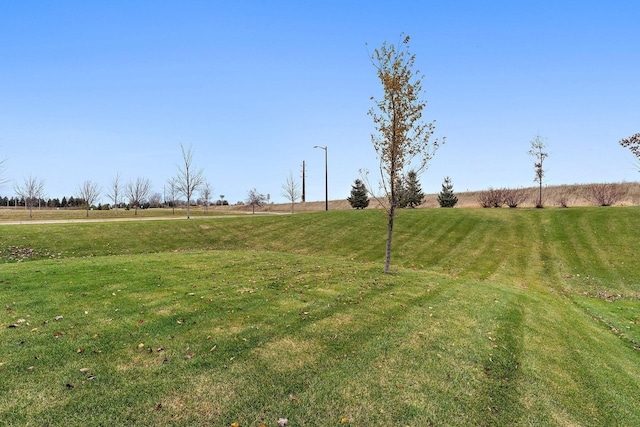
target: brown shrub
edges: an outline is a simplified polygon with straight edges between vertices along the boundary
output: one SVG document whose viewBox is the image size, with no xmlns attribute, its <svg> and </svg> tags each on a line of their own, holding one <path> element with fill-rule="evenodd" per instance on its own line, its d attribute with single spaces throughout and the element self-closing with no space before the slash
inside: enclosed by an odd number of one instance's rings
<svg viewBox="0 0 640 427">
<path fill-rule="evenodd" d="M 527 192 L 522 187 L 518 189 L 506 189 L 502 190 L 503 192 L 503 199 L 505 204 L 511 208 L 515 208 L 523 203 L 527 200 Z"/>
<path fill-rule="evenodd" d="M 626 193 L 620 184 L 603 183 L 601 184 L 593 184 L 587 185 L 585 189 L 584 198 L 598 206 L 610 206 L 616 203 L 625 197 Z"/>
<path fill-rule="evenodd" d="M 505 203 L 505 189 L 497 189 L 489 188 L 489 189 L 480 193 L 478 197 L 478 202 L 482 208 L 488 208 L 492 207 L 497 208 L 502 207 Z"/>
</svg>

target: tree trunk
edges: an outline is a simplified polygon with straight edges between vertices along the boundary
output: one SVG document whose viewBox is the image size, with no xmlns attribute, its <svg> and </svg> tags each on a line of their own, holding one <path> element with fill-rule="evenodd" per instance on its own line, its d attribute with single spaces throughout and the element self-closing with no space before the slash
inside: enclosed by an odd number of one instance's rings
<svg viewBox="0 0 640 427">
<path fill-rule="evenodd" d="M 392 239 L 393 225 L 395 213 L 395 205 L 392 201 L 390 208 L 388 219 L 388 233 L 386 247 L 385 265 L 384 269 L 384 273 L 390 273 L 390 263 L 391 255 Z"/>
<path fill-rule="evenodd" d="M 537 207 L 541 208 L 543 207 L 542 200 L 542 179 L 540 180 L 539 193 L 539 198 L 538 205 Z"/>
</svg>

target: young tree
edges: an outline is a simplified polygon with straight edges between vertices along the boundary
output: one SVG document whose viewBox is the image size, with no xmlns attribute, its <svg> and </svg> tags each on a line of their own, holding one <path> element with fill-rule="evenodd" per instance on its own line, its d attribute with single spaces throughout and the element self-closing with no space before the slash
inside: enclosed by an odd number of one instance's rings
<svg viewBox="0 0 640 427">
<path fill-rule="evenodd" d="M 351 190 L 350 195 L 347 199 L 353 209 L 364 209 L 368 206 L 370 202 L 365 184 L 360 179 L 356 179 L 353 184 Z"/>
<path fill-rule="evenodd" d="M 398 192 L 402 175 L 405 168 L 411 166 L 413 161 L 417 161 L 416 174 L 424 170 L 439 146 L 444 141 L 430 140 L 435 130 L 435 122 L 423 122 L 422 115 L 427 102 L 422 99 L 422 75 L 413 71 L 415 56 L 409 52 L 409 36 L 406 36 L 399 47 L 384 42 L 380 48 L 374 50 L 371 59 L 382 85 L 384 96 L 378 100 L 372 97 L 376 107 L 369 109 L 369 114 L 373 117 L 376 133 L 371 135 L 373 145 L 380 161 L 380 170 L 383 188 L 387 196 L 383 202 L 387 216 L 387 240 L 384 272 L 388 273 L 390 269 L 393 225 L 398 205 Z"/>
<path fill-rule="evenodd" d="M 176 178 L 172 178 L 167 181 L 168 189 L 167 187 L 168 193 L 170 206 L 172 207 L 172 214 L 175 214 L 175 209 L 176 203 L 177 197 L 178 199 L 179 192 L 176 180 Z"/>
<path fill-rule="evenodd" d="M 128 198 L 130 206 L 134 206 L 135 210 L 134 215 L 137 215 L 138 208 L 145 202 L 148 197 L 151 190 L 151 183 L 149 179 L 145 178 L 138 177 L 135 182 L 129 181 L 126 187 L 125 192 L 127 198 Z"/>
<path fill-rule="evenodd" d="M 407 207 L 413 208 L 421 204 L 425 196 L 421 189 L 421 187 L 416 170 L 410 170 L 402 181 L 403 183 L 404 194 L 403 197 L 404 206 L 409 206 Z"/>
<path fill-rule="evenodd" d="M 453 208 L 457 204 L 458 200 L 453 191 L 453 185 L 451 181 L 450 177 L 446 176 L 442 184 L 442 188 L 437 198 L 440 207 L 447 208 Z"/>
<path fill-rule="evenodd" d="M 534 158 L 534 165 L 535 175 L 534 182 L 539 183 L 539 195 L 535 204 L 537 208 L 543 208 L 542 189 L 544 172 L 544 166 L 543 166 L 545 159 L 550 155 L 545 151 L 546 147 L 545 139 L 538 134 L 534 139 L 530 141 L 531 147 L 527 154 Z"/>
<path fill-rule="evenodd" d="M 623 147 L 628 148 L 636 158 L 640 159 L 640 133 L 637 133 L 629 137 L 621 140 L 620 139 L 619 144 Z M 640 171 L 640 162 L 637 167 Z"/>
<path fill-rule="evenodd" d="M 25 205 L 29 210 L 29 215 L 31 219 L 33 206 L 44 196 L 44 181 L 31 176 L 28 178 L 24 178 L 22 186 L 17 184 L 14 186 L 14 190 L 20 198 L 24 199 Z"/>
<path fill-rule="evenodd" d="M 267 201 L 267 197 L 259 192 L 255 189 L 250 190 L 246 200 L 246 204 L 252 205 L 252 214 L 255 214 L 255 206 L 262 207 Z"/>
<path fill-rule="evenodd" d="M 190 210 L 191 200 L 195 192 L 199 189 L 203 182 L 203 169 L 194 170 L 193 163 L 193 151 L 191 146 L 186 152 L 184 146 L 180 144 L 183 159 L 183 163 L 178 168 L 178 174 L 176 178 L 176 184 L 179 192 L 185 196 L 187 200 L 187 218 L 190 218 Z"/>
<path fill-rule="evenodd" d="M 97 183 L 93 183 L 89 179 L 82 184 L 78 190 L 77 194 L 79 199 L 83 199 L 86 204 L 86 217 L 90 216 L 89 215 L 89 211 L 90 207 L 97 199 L 100 193 L 100 189 Z"/>
<path fill-rule="evenodd" d="M 122 187 L 120 174 L 119 171 L 111 182 L 109 192 L 107 195 L 112 202 L 115 209 L 115 216 L 117 216 L 118 205 L 120 201 L 121 191 L 122 193 Z"/>
<path fill-rule="evenodd" d="M 208 213 L 208 209 L 211 202 L 212 194 L 213 190 L 209 182 L 205 179 L 204 178 L 200 191 L 201 196 L 204 206 L 204 213 L 206 214 Z"/>
<path fill-rule="evenodd" d="M 289 176 L 286 181 L 282 186 L 282 194 L 285 198 L 291 202 L 291 213 L 294 214 L 294 205 L 296 201 L 301 195 L 301 191 L 298 183 L 294 180 L 291 170 Z"/>
</svg>

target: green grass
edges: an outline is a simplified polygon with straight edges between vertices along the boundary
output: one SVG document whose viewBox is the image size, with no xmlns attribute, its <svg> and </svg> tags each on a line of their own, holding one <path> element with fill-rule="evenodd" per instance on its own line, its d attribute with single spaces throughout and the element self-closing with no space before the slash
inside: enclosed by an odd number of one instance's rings
<svg viewBox="0 0 640 427">
<path fill-rule="evenodd" d="M 640 270 L 637 265 L 640 208 L 402 210 L 396 224 L 391 275 L 382 274 L 386 220 L 379 211 L 324 212 L 272 217 L 258 216 L 193 220 L 0 226 L 0 425 L 208 425 L 273 426 L 280 416 L 299 426 L 369 425 L 495 425 L 624 426 L 640 424 Z"/>
</svg>

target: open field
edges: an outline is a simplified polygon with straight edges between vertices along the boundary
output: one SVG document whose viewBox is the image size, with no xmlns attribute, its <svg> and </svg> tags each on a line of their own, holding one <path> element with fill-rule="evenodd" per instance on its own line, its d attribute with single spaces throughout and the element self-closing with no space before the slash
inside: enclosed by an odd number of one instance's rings
<svg viewBox="0 0 640 427">
<path fill-rule="evenodd" d="M 105 219 L 114 220 L 159 218 L 163 217 L 175 219 L 186 218 L 186 207 L 168 208 L 139 209 L 136 216 L 133 209 L 128 210 L 119 208 L 116 215 L 115 210 L 91 210 L 87 218 L 86 210 L 77 208 L 69 209 L 33 208 L 33 218 L 29 218 L 29 211 L 23 207 L 0 207 L 0 224 L 8 222 L 29 222 L 55 220 L 100 220 Z M 543 190 L 543 200 L 546 207 L 559 206 L 558 200 L 563 196 L 570 207 L 594 205 L 585 197 L 588 192 L 588 185 L 581 184 L 567 185 L 545 186 Z M 209 217 L 223 215 L 251 214 L 252 210 L 251 206 L 243 205 L 228 205 L 226 206 L 211 206 L 206 213 L 203 206 L 195 206 L 191 208 L 191 217 Z M 612 183 L 624 195 L 616 206 L 635 206 L 640 205 L 640 182 Z M 456 208 L 479 208 L 478 198 L 483 191 L 455 192 L 459 200 Z M 311 201 L 303 203 L 299 202 L 294 204 L 294 212 L 312 212 L 325 210 L 325 201 Z M 291 213 L 291 203 L 281 203 L 256 207 L 256 213 Z M 524 189 L 527 196 L 525 202 L 519 207 L 533 207 L 539 191 L 535 186 Z M 329 200 L 329 210 L 348 210 L 352 208 L 347 200 Z M 427 194 L 419 208 L 438 208 L 437 194 Z M 382 206 L 375 199 L 371 197 L 369 209 L 378 209 Z"/>
<path fill-rule="evenodd" d="M 275 426 L 279 417 L 289 418 L 289 426 L 355 425 L 463 426 L 492 425 L 623 426 L 640 425 L 640 240 L 640 207 L 582 207 L 567 209 L 420 209 L 400 211 L 394 235 L 393 274 L 382 274 L 386 220 L 380 210 L 315 212 L 292 215 L 240 215 L 192 220 L 2 225 L 0 232 L 0 425 L 154 425 Z"/>
</svg>

